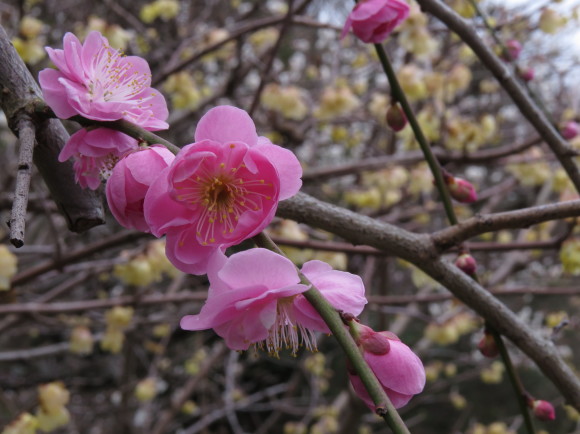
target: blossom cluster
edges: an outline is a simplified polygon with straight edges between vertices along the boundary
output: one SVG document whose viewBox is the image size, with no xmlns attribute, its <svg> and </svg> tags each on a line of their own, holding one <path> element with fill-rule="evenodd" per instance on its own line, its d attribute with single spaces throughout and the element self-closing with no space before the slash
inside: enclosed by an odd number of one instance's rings
<svg viewBox="0 0 580 434">
<path fill-rule="evenodd" d="M 218 106 L 208 111 L 198 122 L 193 143 L 186 145 L 175 155 L 163 146 L 140 147 L 136 140 L 117 131 L 103 127 L 82 129 L 71 137 L 59 156 L 61 162 L 73 157 L 78 183 L 95 190 L 106 178 L 106 196 L 112 214 L 122 226 L 166 238 L 166 256 L 175 267 L 186 273 L 209 275 L 208 297 L 199 314 L 184 316 L 180 326 L 187 330 L 213 329 L 233 350 L 246 350 L 253 345 L 265 349 L 274 356 L 287 347 L 294 355 L 301 346 L 316 351 L 316 332 L 330 333 L 328 326 L 307 299 L 305 293 L 314 285 L 334 308 L 357 317 L 367 302 L 361 277 L 334 269 L 323 261 L 312 260 L 305 263 L 300 272 L 290 260 L 269 250 L 256 248 L 225 256 L 226 249 L 258 234 L 272 222 L 279 202 L 296 194 L 301 186 L 302 167 L 292 152 L 258 135 L 253 120 L 244 110 L 231 106 Z M 151 76 L 148 64 L 141 58 L 123 55 L 110 47 L 106 38 L 97 32 L 91 32 L 83 44 L 70 32 L 64 37 L 64 50 L 46 49 L 57 69 L 45 69 L 39 74 L 45 100 L 59 118 L 79 116 L 96 121 L 126 120 L 144 129 L 152 131 L 166 128 L 167 109 L 164 97 L 150 86 Z M 390 353 L 392 371 L 401 370 L 398 382 L 384 382 L 386 392 L 393 395 L 397 406 L 403 405 L 421 389 L 422 364 L 404 344 L 394 343 L 379 354 L 380 358 Z M 100 346 L 111 352 L 120 351 L 124 329 L 129 326 L 132 312 L 117 306 L 107 314 L 108 329 Z M 360 393 L 357 381 L 353 376 L 354 389 Z M 408 387 L 398 387 L 397 383 L 413 384 Z"/>
</svg>

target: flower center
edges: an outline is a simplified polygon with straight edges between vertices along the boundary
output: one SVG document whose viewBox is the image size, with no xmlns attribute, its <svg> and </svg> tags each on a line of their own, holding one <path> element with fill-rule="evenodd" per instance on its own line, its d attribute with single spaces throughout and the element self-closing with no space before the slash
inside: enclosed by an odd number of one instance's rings
<svg viewBox="0 0 580 434">
<path fill-rule="evenodd" d="M 157 95 L 153 92 L 145 98 L 133 98 L 149 87 L 150 74 L 139 72 L 130 61 L 125 59 L 126 56 L 120 52 L 103 43 L 102 47 L 93 57 L 91 65 L 92 74 L 86 86 L 92 103 L 94 100 L 107 102 L 112 101 L 118 102 L 127 101 L 134 99 L 139 108 L 145 109 L 151 107 L 152 104 L 144 106 L 144 102 Z"/>
<path fill-rule="evenodd" d="M 293 313 L 293 303 L 296 296 L 292 296 L 279 299 L 277 303 L 277 310 L 276 321 L 272 327 L 266 340 L 255 345 L 262 350 L 265 346 L 270 356 L 277 357 L 279 352 L 282 348 L 290 349 L 292 356 L 296 356 L 299 348 L 303 346 L 313 353 L 317 351 L 316 337 L 313 331 L 300 324 L 296 324 Z"/>
<path fill-rule="evenodd" d="M 196 230 L 197 238 L 202 245 L 207 245 L 215 243 L 225 243 L 229 241 L 228 235 L 234 232 L 241 215 L 249 211 L 254 212 L 264 208 L 263 201 L 271 201 L 276 192 L 275 185 L 262 179 L 255 179 L 256 175 L 247 170 L 246 166 L 242 163 L 235 167 L 231 166 L 228 156 L 225 155 L 226 162 L 219 163 L 209 160 L 204 160 L 194 174 L 185 180 L 173 183 L 175 189 L 172 194 L 175 199 L 194 209 L 199 215 Z M 230 149 L 236 146 L 231 144 Z"/>
</svg>

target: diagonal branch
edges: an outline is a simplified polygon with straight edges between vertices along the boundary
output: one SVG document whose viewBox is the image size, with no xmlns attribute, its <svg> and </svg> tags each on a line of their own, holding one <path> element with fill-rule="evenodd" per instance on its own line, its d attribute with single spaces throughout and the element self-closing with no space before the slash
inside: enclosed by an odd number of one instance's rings
<svg viewBox="0 0 580 434">
<path fill-rule="evenodd" d="M 572 200 L 553 204 L 540 206 L 488 215 L 477 215 L 454 226 L 440 230 L 432 234 L 432 238 L 435 245 L 439 251 L 443 251 L 464 241 L 470 238 L 485 233 L 505 229 L 525 228 L 529 226 L 552 220 L 574 217 L 580 217 L 580 200 Z"/>
<path fill-rule="evenodd" d="M 514 102 L 525 117 L 549 146 L 560 162 L 576 188 L 580 193 L 580 172 L 573 158 L 576 153 L 561 136 L 510 71 L 507 65 L 500 60 L 478 35 L 473 25 L 462 18 L 450 8 L 438 0 L 417 0 L 422 10 L 430 13 L 439 19 L 451 30 L 457 34 L 474 52 L 495 77 Z"/>
<path fill-rule="evenodd" d="M 452 264 L 439 258 L 437 250 L 428 235 L 414 234 L 386 223 L 382 223 L 339 207 L 322 202 L 303 193 L 300 193 L 290 199 L 280 202 L 278 209 L 279 216 L 296 220 L 334 233 L 355 244 L 365 244 L 398 256 L 412 263 L 435 279 L 449 290 L 460 300 L 480 315 L 499 332 L 508 338 L 534 361 L 546 376 L 550 378 L 563 395 L 576 409 L 580 409 L 580 381 L 560 356 L 553 343 L 539 336 L 509 309 L 490 293 Z"/>
</svg>

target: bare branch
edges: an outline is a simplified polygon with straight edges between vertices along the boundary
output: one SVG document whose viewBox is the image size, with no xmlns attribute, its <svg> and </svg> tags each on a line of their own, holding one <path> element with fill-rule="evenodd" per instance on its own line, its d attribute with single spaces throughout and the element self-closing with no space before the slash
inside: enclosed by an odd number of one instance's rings
<svg viewBox="0 0 580 434">
<path fill-rule="evenodd" d="M 348 210 L 319 201 L 302 192 L 290 199 L 280 202 L 277 215 L 286 218 L 290 218 L 337 234 L 354 244 L 365 244 L 398 256 L 412 263 L 431 276 L 482 317 L 499 332 L 504 335 L 529 356 L 575 408 L 580 409 L 580 381 L 559 355 L 555 346 L 549 341 L 539 336 L 509 309 L 491 294 L 452 264 L 438 257 L 438 251 L 428 235 L 418 235 L 385 223 L 378 222 L 368 217 L 362 216 Z"/>
<path fill-rule="evenodd" d="M 93 191 L 83 189 L 75 182 L 73 168 L 70 162 L 60 163 L 57 158 L 61 148 L 70 137 L 59 120 L 44 120 L 34 116 L 34 104 L 42 102 L 42 94 L 34 79 L 12 45 L 4 29 L 0 26 L 0 107 L 4 112 L 13 133 L 18 134 L 20 119 L 29 117 L 35 126 L 37 146 L 34 150 L 33 160 L 45 182 L 55 202 L 66 219 L 69 229 L 75 232 L 85 231 L 97 225 L 104 223 L 104 213 L 100 199 Z"/>
<path fill-rule="evenodd" d="M 35 143 L 35 126 L 29 118 L 23 116 L 18 123 L 18 127 L 20 142 L 20 148 L 15 191 L 10 221 L 9 220 L 10 232 L 10 240 L 13 245 L 18 248 L 24 246 L 24 240 L 27 208 L 32 166 L 33 158 L 33 151 Z"/>
<path fill-rule="evenodd" d="M 450 29 L 459 35 L 464 42 L 468 45 L 496 78 L 504 89 L 510 96 L 521 112 L 549 146 L 560 162 L 576 188 L 580 193 L 580 172 L 573 158 L 577 153 L 572 150 L 518 81 L 509 70 L 505 63 L 500 60 L 478 35 L 473 25 L 462 18 L 450 8 L 438 0 L 418 0 L 419 4 L 424 11 L 432 14 L 440 20 Z"/>
<path fill-rule="evenodd" d="M 443 229 L 432 234 L 432 238 L 435 245 L 441 252 L 470 238 L 485 233 L 505 229 L 525 228 L 529 226 L 548 221 L 580 216 L 580 200 L 573 200 L 559 203 L 528 208 L 520 210 L 506 212 L 487 215 L 477 215 L 454 226 Z"/>
</svg>

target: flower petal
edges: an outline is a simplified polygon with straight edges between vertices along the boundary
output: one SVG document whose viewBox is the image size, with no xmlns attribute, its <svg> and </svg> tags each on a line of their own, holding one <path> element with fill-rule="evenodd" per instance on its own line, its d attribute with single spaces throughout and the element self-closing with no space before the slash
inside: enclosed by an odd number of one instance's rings
<svg viewBox="0 0 580 434">
<path fill-rule="evenodd" d="M 210 110 L 200 119 L 195 132 L 195 140 L 196 142 L 208 139 L 224 144 L 231 141 L 238 142 L 243 142 L 250 146 L 256 145 L 258 138 L 256 131 L 255 125 L 248 113 L 241 109 L 231 106 L 224 105 L 216 107 Z"/>
</svg>

